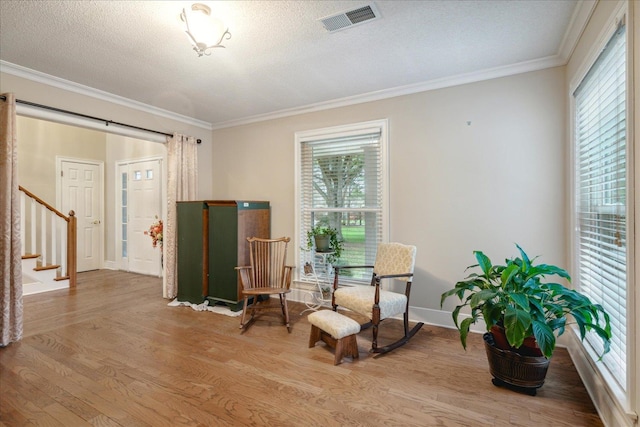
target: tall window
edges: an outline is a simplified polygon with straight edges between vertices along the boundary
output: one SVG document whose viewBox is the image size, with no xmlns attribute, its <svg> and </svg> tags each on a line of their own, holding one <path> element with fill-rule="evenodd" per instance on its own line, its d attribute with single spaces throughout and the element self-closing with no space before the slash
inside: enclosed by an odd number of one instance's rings
<svg viewBox="0 0 640 427">
<path fill-rule="evenodd" d="M 298 160 L 298 235 L 300 243 L 299 261 L 305 261 L 306 232 L 317 225 L 335 228 L 344 243 L 344 249 L 339 262 L 347 264 L 372 265 L 375 258 L 377 246 L 386 236 L 386 197 L 386 132 L 387 122 L 384 120 L 328 129 L 296 133 Z M 354 281 L 365 279 L 356 275 Z"/>
<path fill-rule="evenodd" d="M 626 327 L 627 275 L 627 218 L 628 194 L 627 190 L 626 63 L 625 27 L 621 26 L 612 37 L 574 93 L 575 101 L 575 142 L 576 200 L 575 211 L 577 228 L 575 232 L 577 271 L 576 284 L 594 302 L 601 304 L 610 315 L 613 335 L 611 352 L 603 357 L 603 364 L 622 388 L 626 390 L 627 331 Z M 588 337 L 588 342 L 598 352 L 602 352 L 601 343 Z"/>
</svg>

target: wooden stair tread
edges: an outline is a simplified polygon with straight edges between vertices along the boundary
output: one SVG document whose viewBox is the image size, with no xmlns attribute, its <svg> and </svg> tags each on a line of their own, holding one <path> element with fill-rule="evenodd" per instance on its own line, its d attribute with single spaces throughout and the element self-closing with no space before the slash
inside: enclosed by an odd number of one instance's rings
<svg viewBox="0 0 640 427">
<path fill-rule="evenodd" d="M 35 271 L 42 271 L 47 270 L 56 269 L 61 266 L 58 265 L 48 265 L 44 266 L 35 267 L 34 270 Z"/>
<path fill-rule="evenodd" d="M 22 259 L 32 259 L 37 258 L 41 255 L 39 254 L 24 254 L 23 256 L 22 254 Z"/>
<path fill-rule="evenodd" d="M 55 278 L 52 280 L 57 281 L 68 280 L 69 278 L 69 276 L 60 276 Z"/>
</svg>

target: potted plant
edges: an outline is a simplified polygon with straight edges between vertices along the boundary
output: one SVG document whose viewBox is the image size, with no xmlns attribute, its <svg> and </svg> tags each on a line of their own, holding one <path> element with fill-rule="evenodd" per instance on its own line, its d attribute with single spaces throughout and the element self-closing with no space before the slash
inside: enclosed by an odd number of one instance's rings
<svg viewBox="0 0 640 427">
<path fill-rule="evenodd" d="M 331 287 L 328 285 L 321 285 L 321 294 L 322 300 L 330 300 L 331 298 Z"/>
<path fill-rule="evenodd" d="M 557 276 L 570 282 L 570 276 L 565 270 L 554 265 L 540 264 L 535 265 L 520 246 L 516 244 L 521 256 L 506 260 L 504 265 L 493 265 L 490 259 L 481 251 L 473 251 L 478 263 L 467 268 L 480 268 L 480 273 L 472 273 L 441 296 L 441 308 L 447 298 L 456 295 L 462 303 L 453 309 L 452 316 L 459 333 L 462 345 L 465 349 L 470 326 L 482 318 L 486 325 L 485 344 L 495 385 L 503 383 L 534 390 L 542 385 L 548 364 L 556 346 L 556 337 L 563 334 L 568 323 L 573 321 L 577 324 L 581 341 L 588 331 L 594 331 L 603 342 L 603 356 L 610 349 L 611 329 L 609 317 L 600 304 L 593 304 L 586 296 L 561 284 L 541 281 L 547 276 Z M 536 372 L 539 378 L 532 380 L 509 377 L 513 373 L 528 371 L 527 362 L 542 364 L 543 372 Z M 466 307 L 470 308 L 471 316 L 459 322 L 461 310 Z M 504 356 L 510 359 L 491 363 L 494 356 Z M 497 372 L 501 365 L 509 372 Z M 522 363 L 525 365 L 514 368 L 512 363 Z M 533 347 L 526 347 L 526 342 L 533 342 Z M 501 345 L 501 331 L 504 331 L 504 340 Z"/>
<path fill-rule="evenodd" d="M 337 230 L 331 227 L 317 225 L 307 232 L 307 250 L 311 250 L 315 247 L 316 252 L 332 252 L 327 259 L 329 263 L 335 263 L 340 258 L 343 248 L 343 241 L 339 238 Z"/>
</svg>

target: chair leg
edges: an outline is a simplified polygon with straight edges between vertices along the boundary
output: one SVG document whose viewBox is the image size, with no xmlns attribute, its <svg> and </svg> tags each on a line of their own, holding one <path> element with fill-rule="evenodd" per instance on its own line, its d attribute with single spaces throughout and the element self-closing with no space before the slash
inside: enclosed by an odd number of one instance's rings
<svg viewBox="0 0 640 427">
<path fill-rule="evenodd" d="M 378 328 L 380 321 L 380 309 L 378 305 L 374 304 L 372 311 L 372 318 L 371 320 L 373 328 L 372 333 L 372 347 L 371 352 L 376 352 L 377 348 L 377 342 Z"/>
<path fill-rule="evenodd" d="M 409 329 L 408 315 L 408 311 L 405 311 L 404 316 L 403 314 L 404 326 L 404 333 L 405 337 L 408 335 Z"/>
<path fill-rule="evenodd" d="M 243 305 L 243 309 L 241 319 L 240 329 L 243 329 L 246 325 L 245 321 L 248 303 L 248 297 L 245 296 L 244 299 Z"/>
<path fill-rule="evenodd" d="M 281 297 L 283 312 L 284 316 L 285 324 L 287 328 L 288 332 L 291 332 L 288 309 L 287 304 L 286 295 L 282 294 Z"/>
<path fill-rule="evenodd" d="M 377 352 L 377 341 L 378 329 L 378 325 L 377 323 L 373 323 L 372 326 L 372 347 L 371 352 Z"/>
</svg>

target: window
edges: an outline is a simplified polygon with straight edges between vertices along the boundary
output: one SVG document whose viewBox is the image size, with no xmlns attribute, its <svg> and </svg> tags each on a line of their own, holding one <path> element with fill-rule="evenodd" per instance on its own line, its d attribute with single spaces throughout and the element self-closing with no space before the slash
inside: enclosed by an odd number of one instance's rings
<svg viewBox="0 0 640 427">
<path fill-rule="evenodd" d="M 592 66 L 574 93 L 575 105 L 575 220 L 576 228 L 574 237 L 576 261 L 575 283 L 594 302 L 601 304 L 611 317 L 612 330 L 613 334 L 611 352 L 604 356 L 602 363 L 622 389 L 626 391 L 627 339 L 626 319 L 628 243 L 627 236 L 627 210 L 628 202 L 626 102 L 626 53 L 625 26 L 620 26 Z M 587 338 L 587 342 L 598 352 L 602 351 L 601 344 L 595 339 Z"/>
<path fill-rule="evenodd" d="M 121 211 L 122 219 L 121 221 L 122 225 L 121 236 L 122 246 L 122 250 L 121 254 L 122 258 L 127 258 L 127 238 L 128 216 L 127 192 L 128 174 L 124 171 L 121 176 L 122 208 L 122 213 Z"/>
<path fill-rule="evenodd" d="M 306 233 L 314 226 L 320 225 L 335 228 L 344 243 L 344 249 L 339 262 L 344 264 L 373 265 L 378 244 L 386 239 L 387 221 L 387 170 L 386 163 L 387 120 L 383 120 L 314 131 L 296 133 L 297 191 L 298 256 L 298 265 L 302 265 L 309 255 L 304 249 L 306 245 Z M 365 280 L 364 274 L 371 275 L 363 271 L 354 274 L 353 281 Z"/>
</svg>

